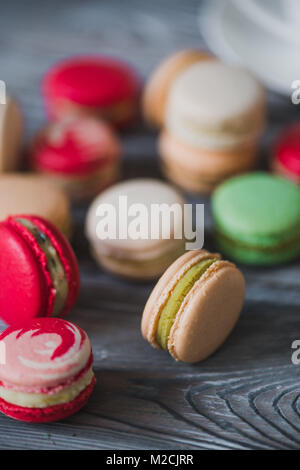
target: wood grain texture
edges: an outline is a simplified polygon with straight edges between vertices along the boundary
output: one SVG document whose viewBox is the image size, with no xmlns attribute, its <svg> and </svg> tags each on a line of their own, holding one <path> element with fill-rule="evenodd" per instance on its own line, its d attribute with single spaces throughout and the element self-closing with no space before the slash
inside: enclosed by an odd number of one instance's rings
<svg viewBox="0 0 300 470">
<path fill-rule="evenodd" d="M 16 422 L 0 416 L 0 448 L 22 449 L 300 449 L 300 367 L 291 364 L 291 342 L 300 337 L 299 318 L 300 312 L 299 263 L 271 269 L 242 268 L 247 280 L 247 299 L 240 321 L 229 339 L 219 351 L 203 363 L 193 366 L 176 363 L 166 354 L 152 349 L 141 337 L 139 327 L 144 304 L 152 288 L 151 284 L 136 285 L 115 279 L 100 270 L 91 258 L 83 232 L 86 207 L 78 207 L 73 209 L 76 227 L 73 243 L 80 262 L 82 286 L 79 302 L 69 318 L 85 329 L 90 336 L 95 355 L 96 389 L 90 401 L 82 411 L 62 422 L 51 424 L 33 425 Z M 162 57 L 179 48 L 203 45 L 196 21 L 199 0 L 153 0 L 149 3 L 138 0 L 81 1 L 71 0 L 44 2 L 29 0 L 18 2 L 12 0 L 1 5 L 0 26 L 0 78 L 6 81 L 9 90 L 21 100 L 26 120 L 28 138 L 45 120 L 39 90 L 39 82 L 44 72 L 54 61 L 71 54 L 86 53 L 105 53 L 127 58 L 145 76 Z M 124 177 L 145 176 L 160 176 L 157 163 L 156 135 L 140 126 L 122 137 L 125 149 Z M 297 118 L 299 110 L 284 98 L 270 94 L 270 125 L 264 137 L 260 166 L 265 167 L 270 143 L 275 133 L 289 121 Z M 206 203 L 206 248 L 212 248 L 209 198 L 194 199 Z"/>
</svg>

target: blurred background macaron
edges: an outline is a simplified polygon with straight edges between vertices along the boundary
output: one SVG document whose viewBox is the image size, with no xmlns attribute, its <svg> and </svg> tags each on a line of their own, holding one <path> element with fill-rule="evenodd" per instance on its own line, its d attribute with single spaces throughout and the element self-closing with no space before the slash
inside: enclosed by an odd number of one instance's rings
<svg viewBox="0 0 300 470">
<path fill-rule="evenodd" d="M 252 169 L 256 161 L 258 142 L 264 127 L 265 117 L 265 105 L 264 90 L 258 81 L 248 72 L 241 68 L 224 64 L 216 60 L 197 62 L 187 68 L 174 80 L 167 100 L 165 120 L 165 127 L 162 131 L 160 142 L 160 150 L 164 172 L 168 178 L 187 190 L 193 188 L 193 192 L 209 192 L 224 179 L 234 174 Z"/>
<path fill-rule="evenodd" d="M 246 143 L 237 147 L 220 150 L 204 149 L 193 146 L 184 142 L 168 131 L 161 132 L 158 144 L 161 161 L 162 170 L 167 177 L 178 186 L 189 192 L 206 194 L 211 192 L 219 183 L 235 174 L 246 172 L 255 166 L 255 154 L 257 150 L 257 143 L 252 141 Z"/>
<path fill-rule="evenodd" d="M 298 186 L 284 178 L 261 172 L 255 172 L 233 178 L 220 185 L 213 194 L 212 203 L 213 214 L 215 222 L 215 236 L 218 249 L 228 257 L 242 263 L 256 265 L 274 265 L 292 260 L 300 256 L 300 190 Z"/>
<path fill-rule="evenodd" d="M 34 214 L 42 217 L 48 220 L 52 223 L 67 236 L 70 236 L 72 225 L 69 200 L 64 191 L 55 186 L 47 179 L 41 176 L 28 173 L 8 173 L 0 175 L 0 221 L 11 215 L 22 214 Z"/>
<path fill-rule="evenodd" d="M 6 95 L 6 103 L 0 104 L 0 172 L 5 172 L 14 171 L 20 169 L 21 163 L 21 149 L 23 130 L 23 116 L 19 104 L 12 98 Z"/>
<path fill-rule="evenodd" d="M 203 250 L 194 250 L 186 253 L 176 260 L 164 273 L 154 288 L 146 304 L 143 314 L 141 326 L 143 336 L 153 347 L 166 350 L 175 360 L 194 363 L 204 359 L 213 353 L 224 341 L 238 320 L 245 296 L 245 281 L 241 272 L 232 264 L 227 261 L 221 260 L 220 254 L 213 254 Z"/>
<path fill-rule="evenodd" d="M 140 89 L 140 80 L 133 68 L 125 62 L 105 56 L 83 56 L 67 59 L 56 64 L 46 73 L 42 83 L 42 91 L 47 112 L 51 118 L 61 118 L 66 116 L 83 115 L 90 115 L 102 118 L 117 126 L 124 127 L 132 123 L 137 114 Z"/>
<path fill-rule="evenodd" d="M 214 57 L 207 52 L 195 49 L 185 49 L 176 52 L 164 59 L 154 70 L 147 80 L 143 91 L 142 100 L 142 106 L 144 118 L 149 124 L 159 128 L 163 126 L 165 114 L 165 108 L 168 95 L 171 86 L 176 77 L 184 70 L 191 65 L 199 61 L 213 59 Z"/>
<path fill-rule="evenodd" d="M 293 181 L 298 184 L 300 184 L 300 121 L 289 126 L 285 129 L 282 132 L 277 138 L 271 156 L 271 166 L 274 172 L 279 174 Z"/>
<path fill-rule="evenodd" d="M 105 123 L 89 117 L 75 117 L 52 123 L 41 130 L 36 136 L 31 147 L 30 156 L 32 168 L 46 176 L 55 184 L 65 190 L 72 199 L 79 200 L 93 197 L 119 178 L 121 146 L 118 138 L 111 128 Z"/>
<path fill-rule="evenodd" d="M 19 324 L 31 318 L 49 316 L 58 316 L 67 314 L 77 299 L 80 281 L 78 264 L 72 248 L 62 233 L 48 221 L 40 217 L 20 214 L 0 222 L 0 282 L 1 286 L 0 295 L 0 318 L 9 324 Z"/>
<path fill-rule="evenodd" d="M 88 211 L 85 228 L 86 234 L 90 242 L 92 253 L 98 263 L 109 271 L 121 277 L 138 280 L 151 280 L 157 278 L 184 250 L 185 241 L 183 237 L 176 238 L 176 233 L 182 233 L 183 218 L 174 212 L 174 219 L 170 218 L 170 238 L 166 238 L 163 232 L 162 223 L 157 227 L 153 225 L 160 222 L 154 217 L 150 219 L 151 205 L 154 204 L 171 206 L 176 204 L 181 213 L 185 202 L 180 193 L 169 185 L 158 180 L 145 178 L 139 178 L 119 183 L 106 190 L 93 201 Z M 141 221 L 147 223 L 147 238 L 132 239 L 128 234 L 128 230 L 124 235 L 124 239 L 119 236 L 119 228 L 128 225 L 139 215 L 132 212 L 134 205 L 137 209 L 142 206 L 149 216 L 149 219 Z M 116 217 L 116 228 L 115 233 L 108 233 L 108 227 L 103 223 L 99 224 L 101 212 L 103 216 L 108 206 L 112 207 Z M 120 198 L 126 198 L 127 209 L 120 205 Z M 150 228 L 157 233 L 157 238 L 151 238 Z"/>
<path fill-rule="evenodd" d="M 0 364 L 0 411 L 6 415 L 19 421 L 40 423 L 60 420 L 76 412 L 86 403 L 92 392 L 95 384 L 95 377 L 92 369 L 93 357 L 90 341 L 86 333 L 76 325 L 68 321 L 55 318 L 40 318 L 29 321 L 17 326 L 9 327 L 0 334 L 0 342 L 5 345 L 6 361 Z"/>
</svg>

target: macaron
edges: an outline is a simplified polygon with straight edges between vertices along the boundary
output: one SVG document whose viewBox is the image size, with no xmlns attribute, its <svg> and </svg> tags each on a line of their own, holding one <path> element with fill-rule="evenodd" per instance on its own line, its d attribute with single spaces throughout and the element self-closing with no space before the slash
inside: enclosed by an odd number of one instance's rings
<svg viewBox="0 0 300 470">
<path fill-rule="evenodd" d="M 213 150 L 222 150 L 240 145 L 258 138 L 263 129 L 265 114 L 265 99 L 263 87 L 249 72 L 239 67 L 225 64 L 216 60 L 194 63 L 177 76 L 171 87 L 167 102 L 165 120 L 167 129 L 185 143 L 196 147 Z"/>
<path fill-rule="evenodd" d="M 193 193 L 210 193 L 219 184 L 224 180 L 236 174 L 247 172 L 254 167 L 256 162 L 257 144 L 255 141 L 250 141 L 233 148 L 227 148 L 224 150 L 216 150 L 199 148 L 186 143 L 179 139 L 173 134 L 164 129 L 159 136 L 159 152 L 161 159 L 162 169 L 167 178 L 186 191 Z"/>
<path fill-rule="evenodd" d="M 165 108 L 165 127 L 161 132 L 159 143 L 159 151 L 163 171 L 168 179 L 188 192 L 201 193 L 209 193 L 224 180 L 236 174 L 247 172 L 255 168 L 259 139 L 264 126 L 265 116 L 265 103 L 264 90 L 258 81 L 242 68 L 225 64 L 215 59 L 198 61 L 185 69 L 174 80 L 170 88 Z"/>
<path fill-rule="evenodd" d="M 300 184 L 300 123 L 294 123 L 286 128 L 278 137 L 273 148 L 271 165 L 274 171 L 275 172 L 293 181 L 298 184 Z"/>
<path fill-rule="evenodd" d="M 42 91 L 47 111 L 51 118 L 57 118 L 81 114 L 101 117 L 117 126 L 125 127 L 133 121 L 137 114 L 138 99 L 140 90 L 140 80 L 134 70 L 126 63 L 111 57 L 99 56 L 84 56 L 66 59 L 56 64 L 46 73 L 42 83 Z"/>
<path fill-rule="evenodd" d="M 15 100 L 8 96 L 7 95 L 5 104 L 0 104 L 0 172 L 5 172 L 14 171 L 20 168 L 21 160 L 21 142 L 23 130 L 23 118 L 19 104 Z"/>
<path fill-rule="evenodd" d="M 20 421 L 42 423 L 60 420 L 76 412 L 84 406 L 92 393 L 95 382 L 94 374 L 92 369 L 93 357 L 89 338 L 83 330 L 71 322 L 62 319 L 50 318 L 37 318 L 26 322 L 21 325 L 9 327 L 0 334 L 0 341 L 5 350 L 5 360 L 0 363 L 0 411 L 10 417 Z"/>
<path fill-rule="evenodd" d="M 35 317 L 66 315 L 74 304 L 78 296 L 80 282 L 78 264 L 72 248 L 65 237 L 49 222 L 37 216 L 17 215 L 0 222 L 0 318 L 10 325 L 22 322 Z"/>
<path fill-rule="evenodd" d="M 28 173 L 16 174 L 18 173 L 9 173 L 0 175 L 0 221 L 6 219 L 9 215 L 22 214 L 34 214 L 43 217 L 52 223 L 68 237 L 71 232 L 71 217 L 69 200 L 65 193 L 46 178 L 41 176 Z"/>
<path fill-rule="evenodd" d="M 31 148 L 31 162 L 32 168 L 46 176 L 55 184 L 60 187 L 74 200 L 81 200 L 93 197 L 116 180 L 119 175 L 121 146 L 118 138 L 113 131 L 110 126 L 99 120 L 87 117 L 70 118 L 49 124 L 36 135 Z"/>
<path fill-rule="evenodd" d="M 154 70 L 148 79 L 143 90 L 142 103 L 143 113 L 146 121 L 150 124 L 159 128 L 164 125 L 165 108 L 168 94 L 171 86 L 176 77 L 184 70 L 193 64 L 201 61 L 214 59 L 214 57 L 207 52 L 196 49 L 185 49 L 176 52 L 164 59 Z"/>
<path fill-rule="evenodd" d="M 215 230 L 216 242 L 219 250 L 229 257 L 241 263 L 256 265 L 273 265 L 289 261 L 300 256 L 300 190 L 298 186 L 284 178 L 261 172 L 257 172 L 236 177 L 227 181 L 217 188 L 213 195 L 212 206 L 215 223 Z"/>
<path fill-rule="evenodd" d="M 90 243 L 92 254 L 98 263 L 107 270 L 118 276 L 136 280 L 151 280 L 157 278 L 184 250 L 185 241 L 182 226 L 183 220 L 181 216 L 185 202 L 180 193 L 169 185 L 158 180 L 147 178 L 138 178 L 123 182 L 113 186 L 102 193 L 93 201 L 88 211 L 85 227 L 86 235 Z M 155 205 L 164 205 L 167 209 L 174 205 L 179 209 L 166 225 L 167 229 L 164 235 L 164 229 L 157 217 L 151 218 L 151 208 Z M 142 223 L 146 223 L 146 232 L 132 236 L 129 232 L 129 228 L 135 224 L 137 231 L 145 229 Z M 120 229 L 124 229 L 127 225 L 127 229 L 124 234 L 120 234 Z M 145 219 L 140 217 L 146 212 Z M 168 222 L 166 214 L 164 221 Z"/>
<path fill-rule="evenodd" d="M 186 253 L 176 260 L 164 273 L 154 288 L 146 304 L 143 314 L 141 328 L 143 336 L 153 347 L 167 351 L 175 360 L 190 363 L 198 362 L 208 357 L 223 343 L 237 322 L 243 303 L 245 295 L 245 281 L 243 275 L 232 263 L 222 260 L 219 254 L 213 254 L 203 250 L 193 250 Z"/>
</svg>

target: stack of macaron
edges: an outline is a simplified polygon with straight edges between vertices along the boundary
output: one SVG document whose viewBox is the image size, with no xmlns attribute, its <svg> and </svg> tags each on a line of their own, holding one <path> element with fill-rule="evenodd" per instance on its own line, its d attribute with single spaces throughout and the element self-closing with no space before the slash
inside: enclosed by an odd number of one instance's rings
<svg viewBox="0 0 300 470">
<path fill-rule="evenodd" d="M 164 111 L 163 127 L 159 140 L 159 151 L 164 172 L 170 180 L 185 190 L 197 193 L 209 193 L 222 181 L 234 174 L 245 172 L 253 168 L 256 161 L 258 142 L 264 125 L 265 111 L 264 90 L 258 81 L 248 72 L 241 68 L 225 64 L 205 56 L 195 57 L 190 62 L 185 59 L 186 55 L 176 55 L 172 60 L 183 64 L 174 68 L 179 71 L 172 79 L 163 105 Z M 162 65 L 157 73 L 168 73 L 168 61 L 164 68 Z"/>
</svg>

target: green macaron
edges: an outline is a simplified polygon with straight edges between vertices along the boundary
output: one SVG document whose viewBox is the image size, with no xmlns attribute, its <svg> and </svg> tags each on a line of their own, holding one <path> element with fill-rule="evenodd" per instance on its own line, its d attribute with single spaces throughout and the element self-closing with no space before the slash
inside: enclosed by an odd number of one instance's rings
<svg viewBox="0 0 300 470">
<path fill-rule="evenodd" d="M 232 178 L 217 188 L 213 195 L 212 202 L 212 207 L 215 224 L 215 230 L 216 242 L 220 251 L 238 262 L 255 265 L 273 265 L 289 261 L 300 256 L 300 189 L 296 185 L 281 177 L 262 172 L 256 172 Z"/>
</svg>

